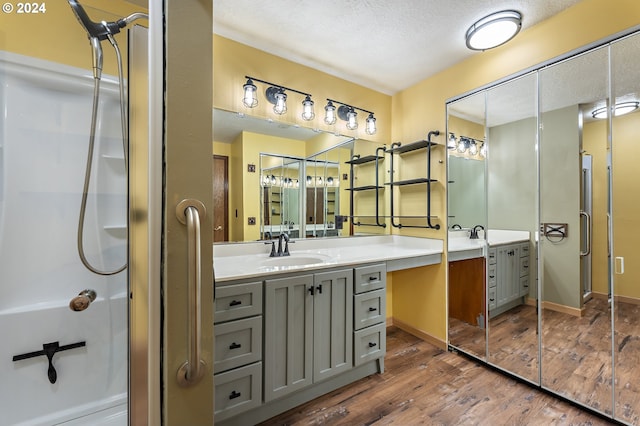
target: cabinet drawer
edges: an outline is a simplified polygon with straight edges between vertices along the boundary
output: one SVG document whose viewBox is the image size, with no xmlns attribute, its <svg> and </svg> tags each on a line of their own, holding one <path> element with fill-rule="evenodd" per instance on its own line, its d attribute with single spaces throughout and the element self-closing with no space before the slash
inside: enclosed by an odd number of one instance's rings
<svg viewBox="0 0 640 426">
<path fill-rule="evenodd" d="M 519 276 L 521 277 L 530 275 L 529 274 L 529 258 L 527 257 L 522 257 L 520 258 L 519 267 Z"/>
<path fill-rule="evenodd" d="M 384 288 L 379 290 L 358 294 L 354 296 L 354 329 L 359 330 L 372 325 L 386 322 L 386 305 L 385 301 L 386 291 Z"/>
<path fill-rule="evenodd" d="M 262 282 L 253 282 L 250 283 L 216 287 L 216 299 L 214 305 L 214 322 L 220 322 L 262 314 Z"/>
<path fill-rule="evenodd" d="M 491 248 L 493 249 L 489 249 L 488 254 L 488 264 L 491 265 L 495 265 L 497 261 L 497 253 L 495 248 Z"/>
<path fill-rule="evenodd" d="M 525 276 L 520 278 L 520 295 L 523 296 L 528 296 L 529 294 L 529 276 Z"/>
<path fill-rule="evenodd" d="M 220 372 L 261 360 L 262 348 L 262 316 L 238 320 L 217 325 L 214 327 L 215 345 L 214 373 Z"/>
<path fill-rule="evenodd" d="M 255 407 L 261 405 L 262 395 L 261 391 L 262 385 L 262 363 L 255 363 L 241 368 L 214 375 L 215 399 L 215 407 L 214 420 L 218 422 L 238 414 Z"/>
<path fill-rule="evenodd" d="M 498 265 L 494 264 L 493 265 L 489 265 L 488 270 L 488 287 L 495 287 L 497 282 L 497 266 Z"/>
<path fill-rule="evenodd" d="M 383 323 L 354 332 L 354 365 L 357 366 L 374 359 L 384 357 L 386 350 L 386 324 Z"/>
<path fill-rule="evenodd" d="M 354 269 L 354 293 L 360 293 L 378 289 L 384 288 L 386 283 L 386 265 L 382 264 L 378 264 L 376 265 L 360 267 Z"/>
<path fill-rule="evenodd" d="M 488 295 L 488 304 L 489 310 L 495 309 L 497 306 L 497 294 L 496 287 L 492 287 L 488 289 L 487 297 Z"/>
<path fill-rule="evenodd" d="M 526 243 L 519 245 L 520 257 L 525 257 L 529 256 L 529 243 Z"/>
</svg>

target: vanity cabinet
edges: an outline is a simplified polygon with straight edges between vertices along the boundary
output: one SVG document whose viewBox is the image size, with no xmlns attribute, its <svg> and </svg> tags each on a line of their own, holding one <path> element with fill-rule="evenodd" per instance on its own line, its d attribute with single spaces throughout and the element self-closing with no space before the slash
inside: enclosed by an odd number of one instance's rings
<svg viewBox="0 0 640 426">
<path fill-rule="evenodd" d="M 354 269 L 354 338 L 354 365 L 358 366 L 372 360 L 379 360 L 379 371 L 384 372 L 383 358 L 386 352 L 386 264 L 377 264 Z"/>
<path fill-rule="evenodd" d="M 216 291 L 217 297 L 214 303 L 214 320 L 215 354 L 214 358 L 215 420 L 221 421 L 260 405 L 262 401 L 262 320 L 262 281 L 218 287 Z"/>
<path fill-rule="evenodd" d="M 353 366 L 352 353 L 353 349 L 352 336 L 353 312 L 353 273 L 351 269 L 274 279 L 265 281 L 265 387 L 264 401 L 268 402 L 347 370 Z"/>
<path fill-rule="evenodd" d="M 523 298 L 529 294 L 529 257 L 528 242 L 524 243 L 509 244 L 494 246 L 489 249 L 488 286 L 488 294 L 489 316 L 492 318 L 524 302 Z"/>
<path fill-rule="evenodd" d="M 449 316 L 471 325 L 484 327 L 484 323 L 485 279 L 485 260 L 483 257 L 473 258 L 449 262 Z M 495 301 L 495 296 L 488 295 L 490 305 L 492 297 Z M 493 273 L 493 286 L 495 289 L 495 273 Z M 495 261 L 493 266 L 490 270 L 495 270 Z M 491 280 L 491 272 L 489 275 Z"/>
</svg>

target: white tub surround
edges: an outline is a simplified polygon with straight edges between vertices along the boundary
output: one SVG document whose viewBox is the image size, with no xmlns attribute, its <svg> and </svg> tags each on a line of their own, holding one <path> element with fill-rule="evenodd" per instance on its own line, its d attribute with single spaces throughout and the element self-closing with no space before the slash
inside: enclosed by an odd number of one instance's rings
<svg viewBox="0 0 640 426">
<path fill-rule="evenodd" d="M 385 236 L 364 236 L 344 238 L 302 239 L 289 242 L 290 257 L 270 258 L 271 245 L 264 242 L 239 243 L 214 245 L 214 270 L 216 283 L 244 278 L 261 277 L 269 275 L 354 265 L 377 262 L 386 262 L 387 272 L 440 263 L 442 261 L 443 241 L 438 239 L 430 239 L 392 235 Z M 288 264 L 278 264 L 280 259 Z M 296 259 L 300 259 L 300 264 L 295 264 Z M 278 243 L 276 239 L 275 244 L 277 249 Z"/>
</svg>

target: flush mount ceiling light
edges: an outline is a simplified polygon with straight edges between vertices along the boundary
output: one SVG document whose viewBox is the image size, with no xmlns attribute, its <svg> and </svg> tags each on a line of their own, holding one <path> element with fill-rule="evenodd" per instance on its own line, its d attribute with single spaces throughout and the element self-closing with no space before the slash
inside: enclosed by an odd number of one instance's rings
<svg viewBox="0 0 640 426">
<path fill-rule="evenodd" d="M 628 102 L 622 102 L 615 105 L 614 116 L 620 116 L 629 113 L 638 109 L 640 104 L 639 102 L 635 101 Z M 607 106 L 595 109 L 592 113 L 592 117 L 595 119 L 603 119 L 607 118 L 608 114 L 608 109 Z"/>
<path fill-rule="evenodd" d="M 494 13 L 483 18 L 474 23 L 467 31 L 466 36 L 466 44 L 469 49 L 476 50 L 485 50 L 497 47 L 505 43 L 513 38 L 520 31 L 522 23 L 522 16 L 519 12 L 512 10 L 507 10 Z"/>
<path fill-rule="evenodd" d="M 336 123 L 336 116 L 342 120 L 347 122 L 346 127 L 350 130 L 355 130 L 358 128 L 357 115 L 356 109 L 368 113 L 365 128 L 365 132 L 369 135 L 373 135 L 377 132 L 376 119 L 373 112 L 346 104 L 332 99 L 327 99 L 328 103 L 325 107 L 325 118 L 324 120 L 326 124 L 331 125 Z M 334 103 L 341 105 L 336 109 Z"/>
</svg>

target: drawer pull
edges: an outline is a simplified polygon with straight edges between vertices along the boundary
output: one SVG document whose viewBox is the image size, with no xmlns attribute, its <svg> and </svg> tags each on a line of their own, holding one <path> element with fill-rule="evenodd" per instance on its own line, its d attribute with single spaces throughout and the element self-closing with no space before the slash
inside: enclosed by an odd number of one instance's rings
<svg viewBox="0 0 640 426">
<path fill-rule="evenodd" d="M 495 275 L 489 275 L 490 280 L 491 279 L 495 278 Z"/>
<path fill-rule="evenodd" d="M 377 311 L 377 308 L 373 307 L 369 307 L 368 311 L 371 312 Z"/>
<path fill-rule="evenodd" d="M 368 280 L 370 281 L 374 281 L 377 280 L 377 276 L 369 276 Z"/>
<path fill-rule="evenodd" d="M 234 390 L 233 390 L 229 396 L 230 401 L 232 399 L 233 399 L 237 398 L 241 396 L 241 393 Z"/>
<path fill-rule="evenodd" d="M 373 342 L 369 342 L 368 346 L 371 348 L 375 347 L 376 345 L 377 347 L 377 343 Z"/>
<path fill-rule="evenodd" d="M 236 300 L 234 300 L 229 303 L 229 306 L 235 306 L 243 304 L 241 303 L 243 302 Z"/>
<path fill-rule="evenodd" d="M 492 302 L 496 300 L 492 298 L 488 299 Z"/>
<path fill-rule="evenodd" d="M 229 346 L 229 350 L 230 348 L 231 350 L 241 348 L 242 345 L 234 342 Z"/>
</svg>

